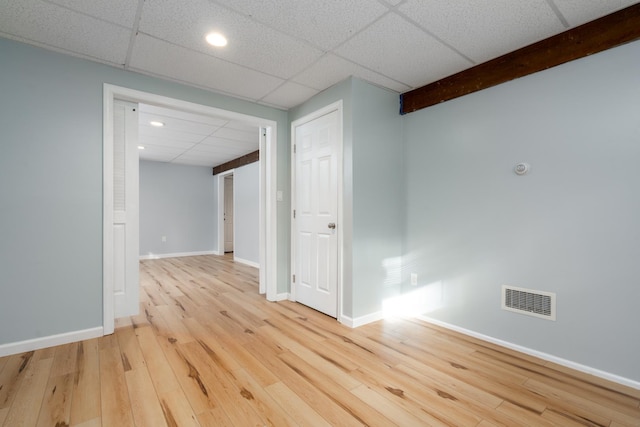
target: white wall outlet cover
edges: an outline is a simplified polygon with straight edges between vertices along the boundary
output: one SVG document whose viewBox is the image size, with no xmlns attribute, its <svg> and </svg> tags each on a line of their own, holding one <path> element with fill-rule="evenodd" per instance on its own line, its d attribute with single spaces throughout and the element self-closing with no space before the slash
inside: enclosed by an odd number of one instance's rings
<svg viewBox="0 0 640 427">
<path fill-rule="evenodd" d="M 530 169 L 530 165 L 526 163 L 518 163 L 514 168 L 514 172 L 518 175 L 524 175 L 528 173 Z"/>
<path fill-rule="evenodd" d="M 418 280 L 417 273 L 411 273 L 410 278 L 411 285 L 417 285 Z"/>
</svg>

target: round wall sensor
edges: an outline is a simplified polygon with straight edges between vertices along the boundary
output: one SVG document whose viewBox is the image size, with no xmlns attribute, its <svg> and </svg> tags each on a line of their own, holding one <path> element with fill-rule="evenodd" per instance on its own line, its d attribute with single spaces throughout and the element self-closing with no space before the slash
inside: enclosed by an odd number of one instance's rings
<svg viewBox="0 0 640 427">
<path fill-rule="evenodd" d="M 518 163 L 514 168 L 515 173 L 518 175 L 524 175 L 529 172 L 530 166 L 526 163 Z"/>
</svg>

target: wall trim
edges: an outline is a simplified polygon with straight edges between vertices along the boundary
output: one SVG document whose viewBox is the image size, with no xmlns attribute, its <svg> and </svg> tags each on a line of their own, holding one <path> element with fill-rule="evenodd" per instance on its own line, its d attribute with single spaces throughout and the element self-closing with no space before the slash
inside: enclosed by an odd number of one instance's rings
<svg viewBox="0 0 640 427">
<path fill-rule="evenodd" d="M 356 328 L 360 326 L 380 320 L 384 319 L 384 314 L 381 310 L 377 312 L 371 313 L 366 315 L 355 318 L 343 315 L 338 319 L 340 323 L 352 328 Z"/>
<path fill-rule="evenodd" d="M 59 334 L 0 345 L 0 357 L 8 356 L 55 346 L 101 337 L 104 335 L 102 326 L 93 328 Z"/>
<path fill-rule="evenodd" d="M 187 257 L 191 256 L 212 255 L 219 255 L 217 251 L 197 251 L 195 252 L 184 252 L 176 253 L 158 254 L 154 254 L 140 255 L 139 260 L 161 259 L 166 258 Z"/>
<path fill-rule="evenodd" d="M 273 301 L 278 301 L 291 300 L 291 294 L 287 292 L 283 293 L 278 293 Z"/>
<path fill-rule="evenodd" d="M 260 264 L 256 262 L 240 258 L 236 257 L 234 257 L 234 262 L 236 262 L 247 265 L 253 267 L 260 269 Z"/>
<path fill-rule="evenodd" d="M 489 336 L 460 327 L 435 319 L 425 316 L 417 316 L 417 318 L 426 322 L 469 336 L 513 350 L 545 360 L 568 368 L 588 374 L 619 384 L 632 388 L 640 390 L 640 382 L 581 364 L 546 353 L 535 350 Z"/>
</svg>

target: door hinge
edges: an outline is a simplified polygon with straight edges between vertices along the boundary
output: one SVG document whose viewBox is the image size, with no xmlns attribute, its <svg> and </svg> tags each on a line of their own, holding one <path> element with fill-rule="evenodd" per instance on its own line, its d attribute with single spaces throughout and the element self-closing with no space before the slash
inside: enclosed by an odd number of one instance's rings
<svg viewBox="0 0 640 427">
<path fill-rule="evenodd" d="M 295 220 L 296 216 L 296 211 L 294 208 L 293 213 L 293 217 Z"/>
<path fill-rule="evenodd" d="M 294 284 L 295 282 L 296 277 L 294 273 L 292 276 L 292 280 Z"/>
<path fill-rule="evenodd" d="M 295 143 L 293 146 L 293 153 L 296 154 L 296 149 L 297 145 Z"/>
</svg>

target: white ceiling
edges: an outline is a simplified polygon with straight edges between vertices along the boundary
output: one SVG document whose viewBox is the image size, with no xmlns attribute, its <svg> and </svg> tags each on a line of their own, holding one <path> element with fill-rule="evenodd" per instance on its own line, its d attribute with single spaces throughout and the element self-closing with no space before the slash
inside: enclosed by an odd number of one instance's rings
<svg viewBox="0 0 640 427">
<path fill-rule="evenodd" d="M 259 130 L 257 126 L 237 121 L 222 118 L 206 116 L 144 104 L 139 104 L 138 110 L 139 124 L 138 145 L 145 148 L 139 150 L 140 159 L 200 166 L 214 167 L 252 152 L 258 150 Z M 157 127 L 150 125 L 152 121 L 162 122 L 165 126 Z"/>
<path fill-rule="evenodd" d="M 0 0 L 0 36 L 108 64 L 120 68 L 170 80 L 283 109 L 291 108 L 330 86 L 352 75 L 399 93 L 424 85 L 638 2 L 632 0 L 193 0 Z M 237 123 L 218 124 L 215 119 L 180 118 L 181 114 L 146 110 L 141 106 L 141 115 L 163 114 L 179 127 L 193 121 L 198 127 L 183 134 L 167 122 L 162 138 L 168 146 L 149 139 L 144 156 L 165 161 L 172 155 L 186 163 L 200 159 L 196 154 L 221 149 L 223 139 L 243 141 L 247 134 L 256 133 Z M 204 36 L 214 30 L 224 33 L 230 41 L 226 48 L 213 48 L 204 42 Z M 140 135 L 160 135 L 159 130 L 150 130 L 143 123 Z M 177 135 L 175 139 L 166 138 L 170 131 Z M 248 152 L 258 149 L 256 142 Z M 181 145 L 187 151 L 177 152 Z"/>
</svg>

